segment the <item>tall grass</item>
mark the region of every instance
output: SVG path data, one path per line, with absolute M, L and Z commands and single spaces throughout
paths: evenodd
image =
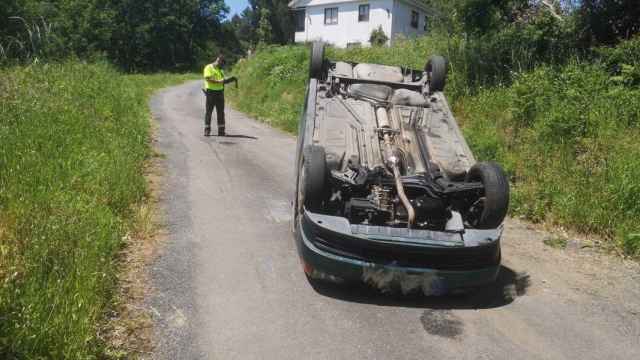
M 8 36 L 4 38 L 0 38 L 0 65 L 4 65 L 22 62 L 36 62 L 45 60 L 55 52 L 59 44 L 53 33 L 53 24 L 46 21 L 42 16 L 37 20 L 30 22 L 19 16 L 12 16 L 7 19 L 21 24 L 23 31 L 14 36 Z
M 101 355 L 102 345 L 96 330 L 111 295 L 115 279 L 114 258 L 131 224 L 132 205 L 144 199 L 146 186 L 142 170 L 143 161 L 149 154 L 149 115 L 147 103 L 149 91 L 184 78 L 176 75 L 122 75 L 106 64 L 86 65 L 68 62 L 61 64 L 23 66 L 0 70 L 0 183 L 0 358 L 93 358 Z
M 446 93 L 477 157 L 483 160 L 497 160 L 504 164 L 510 175 L 514 190 L 512 212 L 535 221 L 547 221 L 602 235 L 616 243 L 627 254 L 640 257 L 640 148 L 635 140 L 640 136 L 640 50 L 640 38 L 620 44 L 617 48 L 596 49 L 597 59 L 581 60 L 569 49 L 559 50 L 557 55 L 552 54 L 562 41 L 532 41 L 517 45 L 520 40 L 537 37 L 504 31 L 498 35 L 508 39 L 485 44 L 456 37 L 431 36 L 410 40 L 396 41 L 392 47 L 341 49 L 329 48 L 326 56 L 331 59 L 407 66 L 421 69 L 430 54 L 443 54 L 449 58 L 449 74 Z M 294 134 L 303 99 L 308 65 L 308 49 L 301 45 L 267 49 L 238 64 L 234 69 L 242 88 L 230 91 L 230 97 L 235 106 Z M 515 44 L 508 53 L 509 44 Z
M 226 92 L 230 101 L 238 108 L 274 126 L 289 132 L 296 132 L 300 106 L 303 102 L 307 77 L 308 59 L 308 50 L 301 46 L 285 46 L 281 47 L 265 47 L 254 55 L 250 60 L 242 59 L 233 67 L 233 73 L 239 78 L 239 89 L 228 85 Z
M 541 67 L 532 72 L 519 75 L 512 86 L 485 90 L 474 96 L 460 99 L 455 108 L 467 138 L 479 159 L 496 159 L 505 166 L 512 182 L 512 213 L 522 215 L 535 221 L 547 221 L 572 227 L 580 231 L 599 234 L 614 240 L 629 255 L 640 257 L 640 150 L 637 140 L 640 136 L 640 89 L 617 84 L 600 65 L 577 63 L 560 68 Z

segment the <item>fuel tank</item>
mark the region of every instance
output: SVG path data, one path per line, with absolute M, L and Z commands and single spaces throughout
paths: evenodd
M 460 178 L 476 162 L 456 123 L 442 94 L 435 94 L 427 99 L 425 106 L 415 106 L 395 104 L 388 104 L 387 112 L 390 128 L 395 130 L 394 143 L 403 152 L 403 176 L 426 172 L 426 161 L 431 161 L 437 164 L 447 177 Z M 319 91 L 316 105 L 314 143 L 325 147 L 328 169 L 343 171 L 351 164 L 372 169 L 385 164 L 377 122 L 375 101 L 354 98 L 358 95 L 344 97 L 340 96 L 327 97 L 324 92 Z

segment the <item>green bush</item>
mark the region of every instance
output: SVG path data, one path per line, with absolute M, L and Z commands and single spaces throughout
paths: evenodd
M 0 70 L 0 168 L 0 358 L 93 358 L 101 354 L 102 344 L 97 335 L 97 326 L 101 321 L 115 282 L 114 258 L 122 244 L 122 238 L 130 228 L 132 205 L 145 197 L 146 185 L 142 170 L 143 162 L 149 154 L 149 115 L 147 101 L 151 90 L 183 78 L 175 75 L 124 76 L 105 64 L 85 65 L 70 62 L 62 64 L 37 65 Z
M 622 42 L 614 47 L 602 47 L 595 50 L 597 55 L 607 68 L 612 75 L 613 73 L 612 81 L 626 85 L 636 86 L 640 85 L 640 36 L 637 36 L 630 40 Z

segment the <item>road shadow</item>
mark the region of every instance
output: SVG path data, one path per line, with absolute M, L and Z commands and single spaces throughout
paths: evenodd
M 240 138 L 245 139 L 258 140 L 258 138 L 254 136 L 238 134 L 226 134 L 222 136 L 221 136 L 213 134 L 209 136 L 211 137 L 222 138 Z
M 486 309 L 502 307 L 511 303 L 519 296 L 524 296 L 531 283 L 528 273 L 517 273 L 505 266 L 501 266 L 496 282 L 481 288 L 471 290 L 462 294 L 452 294 L 441 296 L 426 296 L 421 293 L 403 294 L 399 292 L 385 293 L 364 284 L 337 284 L 312 280 L 310 282 L 315 291 L 322 295 L 340 300 L 358 303 L 374 304 L 384 306 L 448 310 L 453 309 Z

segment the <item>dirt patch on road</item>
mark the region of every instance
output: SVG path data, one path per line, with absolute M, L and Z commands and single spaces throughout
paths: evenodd
M 420 319 L 425 331 L 432 335 L 435 335 L 447 338 L 456 338 L 463 334 L 464 323 L 449 310 L 444 310 L 430 309 L 424 311 Z

